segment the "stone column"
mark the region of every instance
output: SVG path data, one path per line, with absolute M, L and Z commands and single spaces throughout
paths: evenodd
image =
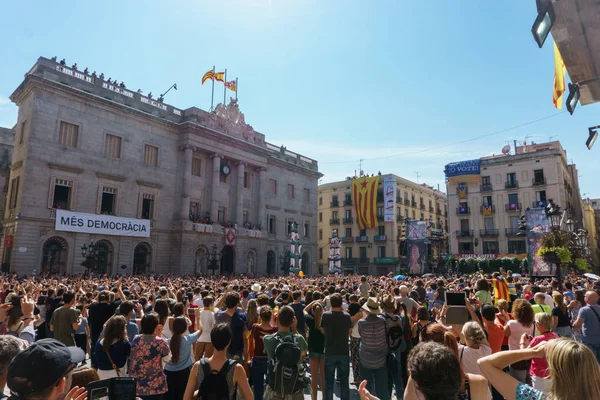
M 217 222 L 218 212 L 218 186 L 220 179 L 220 175 L 221 161 L 222 155 L 218 154 L 211 155 L 212 161 L 212 171 L 211 194 L 211 200 L 210 217 L 213 222 Z
M 266 173 L 266 168 L 258 168 L 257 170 L 259 173 L 259 181 L 258 200 L 257 219 L 257 223 L 261 225 L 261 230 L 267 230 L 266 211 L 266 194 L 269 190 L 267 182 Z
M 181 210 L 180 217 L 184 221 L 189 219 L 190 209 L 191 178 L 192 160 L 192 156 L 195 149 L 192 145 L 186 145 L 181 148 L 184 150 L 184 168 L 182 188 Z
M 238 172 L 238 177 L 236 193 L 236 221 L 238 226 L 242 227 L 244 222 L 243 217 L 243 203 L 242 197 L 244 186 L 244 182 L 245 162 L 239 162 L 236 164 Z

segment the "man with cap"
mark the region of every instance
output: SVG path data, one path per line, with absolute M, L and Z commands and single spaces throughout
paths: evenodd
M 7 376 L 7 384 L 12 395 L 9 399 L 20 400 L 84 400 L 88 397 L 85 388 L 71 387 L 71 372 L 85 358 L 85 354 L 79 347 L 68 347 L 54 339 L 41 339 L 16 355 L 9 366 Z
M 26 344 L 24 341 L 10 335 L 0 335 L 0 400 L 4 400 L 8 398 L 2 391 L 6 385 L 7 374 L 9 365 L 12 360 L 19 352 L 25 348 Z
M 381 315 L 382 311 L 376 298 L 368 298 L 367 302 L 363 305 L 362 309 L 368 313 L 366 317 L 358 321 L 358 330 L 360 337 L 359 353 L 360 367 L 360 377 L 367 380 L 367 388 L 372 393 L 376 393 L 377 397 L 383 400 L 390 400 L 390 395 L 388 385 L 387 359 L 388 351 L 386 323 L 384 319 Z

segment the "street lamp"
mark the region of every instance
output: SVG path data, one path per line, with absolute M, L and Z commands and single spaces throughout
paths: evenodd
M 550 224 L 553 229 L 559 229 L 560 227 L 562 214 L 560 209 L 561 207 L 555 204 L 552 199 L 548 199 L 548 204 L 546 205 L 545 212 L 547 218 Z
M 580 97 L 580 89 L 578 84 L 569 83 L 568 86 L 569 93 L 567 97 L 566 104 L 567 109 L 571 115 L 572 115 L 579 101 Z
M 540 11 L 531 29 L 534 39 L 541 49 L 556 19 L 555 13 L 552 5 L 549 1 L 544 8 Z
M 566 224 L 568 232 L 572 233 L 573 231 L 574 233 L 574 227 L 575 229 L 576 222 L 570 218 L 566 221 L 565 225 Z
M 81 247 L 81 253 L 83 258 L 85 258 L 84 263 L 87 269 L 92 269 L 95 261 L 99 253 L 99 249 L 97 244 L 91 241 L 89 245 L 85 244 Z
M 588 233 L 585 229 L 581 229 L 577 231 L 576 236 L 576 242 L 579 247 L 584 248 L 587 246 L 588 242 Z

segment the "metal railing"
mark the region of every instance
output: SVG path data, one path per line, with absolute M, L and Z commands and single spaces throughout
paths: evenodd
M 330 220 L 330 225 L 339 225 L 340 223 L 340 219 L 338 218 L 333 218 L 331 219 Z
M 516 188 L 520 187 L 519 186 L 518 181 L 508 181 L 506 182 L 505 183 L 505 189 Z
M 343 219 L 343 223 L 346 224 L 352 224 L 353 222 L 353 217 L 346 217 L 344 218 Z
M 481 185 L 480 186 L 480 192 L 486 192 L 493 191 L 492 185 L 490 184 L 483 184 Z
M 483 237 L 495 237 L 499 236 L 499 234 L 498 229 L 481 229 L 480 232 L 480 236 Z
M 473 230 L 457 230 L 456 232 L 456 236 L 460 238 L 463 237 L 473 237 Z
M 505 204 L 505 211 L 508 212 L 518 212 L 522 210 L 522 208 L 521 203 L 507 203 L 509 204 Z

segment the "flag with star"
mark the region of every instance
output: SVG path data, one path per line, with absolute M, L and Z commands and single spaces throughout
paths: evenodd
M 379 176 L 367 177 L 353 179 L 352 192 L 353 200 L 357 218 L 357 221 L 360 229 L 364 229 L 377 227 L 378 223 L 376 213 L 376 209 L 377 193 L 379 181 Z

